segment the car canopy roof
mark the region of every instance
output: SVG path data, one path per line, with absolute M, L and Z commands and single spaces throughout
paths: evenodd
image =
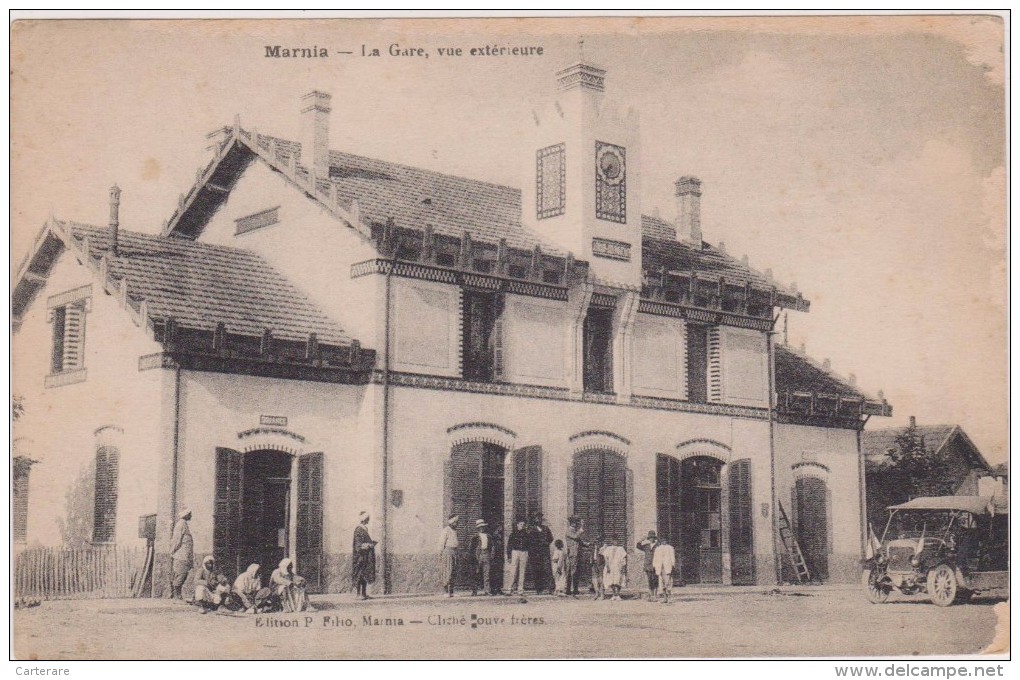
M 979 515 L 993 512 L 992 507 L 992 499 L 988 497 L 976 496 L 941 496 L 937 497 L 921 497 L 915 498 L 905 503 L 889 507 L 888 510 L 950 510 L 965 511 Z

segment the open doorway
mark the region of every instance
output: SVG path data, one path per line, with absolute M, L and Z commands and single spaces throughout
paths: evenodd
M 245 454 L 243 475 L 241 560 L 243 568 L 252 563 L 263 565 L 262 571 L 268 574 L 291 550 L 289 531 L 291 508 L 290 494 L 292 455 L 283 452 L 268 450 Z
M 320 588 L 323 508 L 322 497 L 322 453 L 305 454 L 296 459 L 289 453 L 273 450 L 261 450 L 245 453 L 219 447 L 216 453 L 216 472 L 213 532 L 214 555 L 220 568 L 231 580 L 253 563 L 261 564 L 263 582 L 285 556 L 296 556 L 299 571 L 313 590 Z M 295 469 L 297 474 L 296 483 L 291 475 Z

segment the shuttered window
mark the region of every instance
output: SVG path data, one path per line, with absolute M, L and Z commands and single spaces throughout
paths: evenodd
M 706 326 L 694 324 L 688 324 L 686 328 L 687 350 L 686 362 L 687 366 L 687 378 L 688 400 L 697 403 L 703 403 L 707 401 L 708 393 L 708 330 Z
M 534 446 L 515 450 L 513 460 L 514 470 L 513 474 L 514 490 L 513 498 L 514 512 L 514 521 L 523 520 L 529 520 L 542 511 L 542 447 Z
M 589 535 L 601 534 L 607 544 L 623 546 L 627 545 L 627 471 L 624 457 L 614 452 L 605 450 L 593 450 L 576 453 L 574 459 L 574 514 L 581 518 Z
M 116 535 L 116 523 L 118 492 L 119 464 L 119 450 L 112 446 L 101 446 L 97 449 L 95 466 L 94 518 L 93 537 L 93 543 L 109 543 L 115 541 Z
M 740 459 L 729 464 L 729 498 L 730 546 L 732 573 L 732 584 L 737 585 L 751 585 L 755 583 L 753 539 L 753 500 L 751 482 L 751 463 L 749 459 Z
M 308 582 L 311 590 L 316 593 L 321 590 L 321 578 L 323 530 L 323 453 L 311 453 L 298 458 L 296 538 L 297 567 Z
M 52 308 L 52 322 L 53 326 L 51 364 L 51 373 L 57 373 L 78 369 L 84 367 L 85 309 L 85 301 L 81 300 L 72 304 Z
M 27 527 L 29 492 L 30 464 L 19 464 L 16 457 L 12 482 L 12 524 L 13 542 L 18 543 L 25 543 L 27 539 Z
M 219 447 L 216 451 L 215 492 L 213 531 L 214 556 L 219 567 L 228 573 L 240 574 L 248 565 L 241 565 L 240 543 L 241 537 L 241 511 L 243 462 L 242 453 Z
M 613 366 L 612 359 L 613 309 L 590 308 L 585 318 L 583 326 L 583 383 L 585 392 L 613 393 Z
M 463 376 L 465 380 L 491 382 L 500 378 L 503 370 L 502 333 L 502 325 L 503 299 L 501 294 L 489 291 L 463 290 L 462 358 Z

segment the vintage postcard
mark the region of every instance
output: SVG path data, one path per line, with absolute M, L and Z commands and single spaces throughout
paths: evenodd
M 12 540 L 13 654 L 17 659 L 456 659 L 968 656 L 1009 652 L 1005 71 L 1003 16 L 913 16 L 255 20 L 24 20 L 11 23 Z

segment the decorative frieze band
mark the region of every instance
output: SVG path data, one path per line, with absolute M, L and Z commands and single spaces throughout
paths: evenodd
M 522 384 L 473 382 L 460 379 L 400 372 L 389 372 L 389 384 L 417 388 L 504 395 L 520 397 L 607 404 L 643 408 L 720 415 L 767 421 L 769 409 L 718 404 L 706 404 L 661 398 L 632 396 L 629 401 L 621 404 L 614 395 L 588 393 L 576 394 L 566 389 Z M 383 384 L 383 370 L 374 370 L 371 381 L 376 384 Z

